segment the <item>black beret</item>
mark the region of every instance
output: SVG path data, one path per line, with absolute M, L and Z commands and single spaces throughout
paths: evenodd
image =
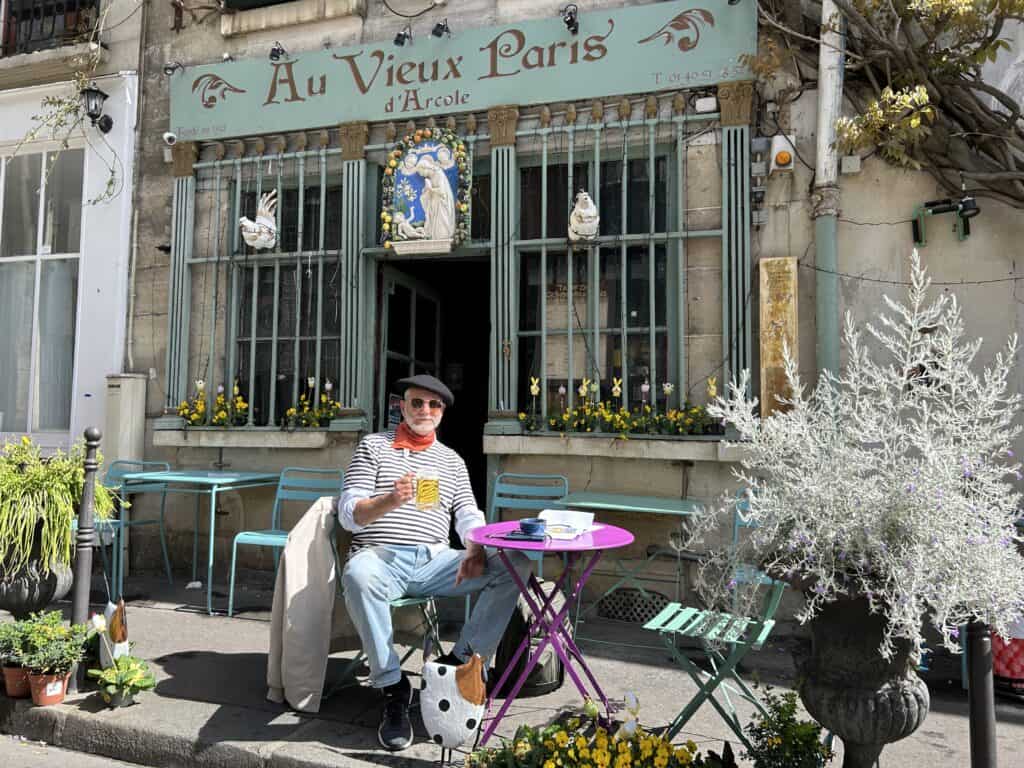
M 410 388 L 421 388 L 435 393 L 441 398 L 445 405 L 451 407 L 454 403 L 454 398 L 453 394 L 447 386 L 435 377 L 427 374 L 420 374 L 413 376 L 401 379 L 395 382 L 394 388 L 397 394 L 404 395 L 405 391 Z

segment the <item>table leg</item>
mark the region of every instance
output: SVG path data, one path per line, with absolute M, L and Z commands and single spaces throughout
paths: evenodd
M 209 525 L 209 539 L 207 573 L 207 606 L 208 614 L 213 615 L 212 602 L 212 586 L 214 563 L 215 531 L 216 501 L 218 488 L 215 484 L 211 489 L 210 496 Z
M 192 582 L 196 582 L 198 570 L 198 532 L 200 516 L 200 505 L 201 493 L 197 492 L 195 500 L 193 535 L 192 573 Z
M 528 630 L 527 634 L 488 700 L 488 712 L 494 699 L 500 692 L 522 654 L 526 650 L 535 631 L 542 638 L 537 648 L 530 656 L 521 673 L 496 714 L 490 721 L 482 736 L 480 744 L 485 744 L 495 731 L 549 644 L 551 645 L 581 695 L 588 696 L 589 692 L 573 666 L 573 658 L 585 673 L 598 697 L 604 705 L 606 714 L 610 714 L 607 698 L 586 663 L 578 648 L 568 635 L 564 625 L 565 619 L 600 557 L 600 550 L 594 553 L 570 592 L 565 604 L 557 614 L 551 606 L 554 596 L 561 588 L 572 569 L 567 568 L 549 593 L 545 594 L 536 578 L 531 574 L 528 587 L 523 581 L 503 551 L 499 550 L 499 557 L 512 576 L 535 617 Z M 532 589 L 540 600 L 539 607 L 531 593 Z

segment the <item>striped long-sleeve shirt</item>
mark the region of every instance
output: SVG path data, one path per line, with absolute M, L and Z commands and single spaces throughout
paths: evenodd
M 436 550 L 448 546 L 450 524 L 454 516 L 456 531 L 462 540 L 470 529 L 484 525 L 485 520 L 475 501 L 464 461 L 456 452 L 436 440 L 429 448 L 419 452 L 392 448 L 395 432 L 369 434 L 358 445 L 345 475 L 342 496 L 339 506 L 339 519 L 343 527 L 354 533 L 350 553 L 367 546 L 403 544 L 425 544 Z M 433 469 L 439 478 L 440 502 L 438 509 L 428 511 L 416 509 L 415 498 L 364 527 L 354 521 L 355 504 L 360 500 L 388 494 L 393 490 L 395 481 L 407 473 Z

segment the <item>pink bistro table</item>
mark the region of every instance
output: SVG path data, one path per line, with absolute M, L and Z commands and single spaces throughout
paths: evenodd
M 517 584 L 534 617 L 526 636 L 488 698 L 487 713 L 491 711 L 493 700 L 500 694 L 523 653 L 529 648 L 531 637 L 539 636 L 540 642 L 484 732 L 480 744 L 485 744 L 495 731 L 548 645 L 552 647 L 583 697 L 591 696 L 574 664 L 588 679 L 597 697 L 604 706 L 606 716 L 610 715 L 608 701 L 565 625 L 565 619 L 581 596 L 583 587 L 605 550 L 623 547 L 633 543 L 634 535 L 620 527 L 598 523 L 593 531 L 581 535 L 572 540 L 557 540 L 548 538 L 542 541 L 516 540 L 502 537 L 518 528 L 518 521 L 513 520 L 486 525 L 469 531 L 468 539 L 480 545 L 497 549 L 501 560 Z M 550 591 L 546 593 L 533 572 L 525 583 L 505 554 L 508 550 L 564 554 L 567 560 L 565 569 Z M 569 590 L 563 590 L 566 597 L 563 607 L 556 613 L 553 607 L 553 598 L 563 587 L 574 571 L 574 565 L 582 559 L 583 565 L 579 578 Z

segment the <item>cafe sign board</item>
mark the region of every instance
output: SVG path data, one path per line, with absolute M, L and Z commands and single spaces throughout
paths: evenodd
M 733 6 L 726 0 L 679 0 L 634 7 L 581 12 L 578 33 L 573 36 L 559 17 L 455 31 L 451 38 L 423 34 L 401 48 L 388 41 L 335 49 L 290 53 L 271 61 L 269 57 L 184 67 L 171 75 L 171 130 L 183 141 L 311 129 L 352 121 L 418 121 L 430 115 L 477 111 L 504 104 L 526 105 L 700 87 L 752 77 L 743 56 L 756 53 L 756 9 L 754 0 L 741 0 Z

